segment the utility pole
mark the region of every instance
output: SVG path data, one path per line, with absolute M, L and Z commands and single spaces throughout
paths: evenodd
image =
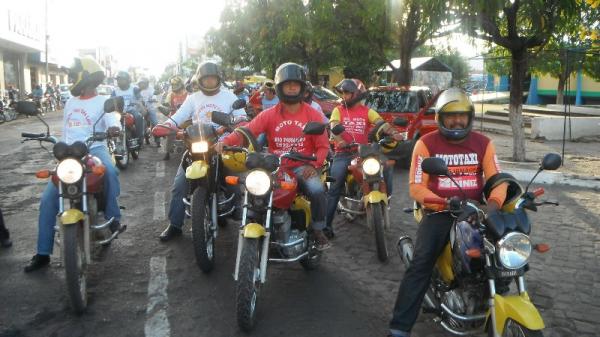
M 48 32 L 48 0 L 45 0 L 45 65 L 46 87 L 47 87 L 49 80 L 48 55 L 48 41 L 49 37 Z

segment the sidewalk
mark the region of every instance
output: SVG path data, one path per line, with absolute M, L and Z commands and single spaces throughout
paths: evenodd
M 563 165 L 557 171 L 541 173 L 536 179 L 536 183 L 567 185 L 590 188 L 600 189 L 600 137 L 592 137 L 574 142 L 565 142 Z M 524 181 L 529 181 L 539 166 L 540 161 L 546 153 L 554 152 L 562 155 L 562 141 L 542 141 L 526 139 L 526 156 L 527 162 L 512 162 L 513 141 L 511 136 L 488 132 L 484 132 L 494 142 L 502 170 L 512 174 L 518 179 Z

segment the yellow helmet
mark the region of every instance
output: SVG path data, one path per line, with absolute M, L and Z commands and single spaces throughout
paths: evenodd
M 499 185 L 504 183 L 508 183 L 506 197 L 503 204 L 501 206 L 502 211 L 511 213 L 514 211 L 516 204 L 524 193 L 524 190 L 520 184 L 515 177 L 507 173 L 501 172 L 503 173 L 498 173 L 487 179 L 486 183 L 483 188 L 483 194 L 486 200 L 490 197 L 492 190 Z
M 170 80 L 171 90 L 176 92 L 184 89 L 184 80 L 179 76 L 172 76 Z
M 74 62 L 69 71 L 69 80 L 73 83 L 69 90 L 73 96 L 80 96 L 84 88 L 88 86 L 92 86 L 96 87 L 101 84 L 105 77 L 104 70 L 96 60 L 89 56 L 85 56 L 80 58 L 78 57 L 74 58 Z
M 369 133 L 369 137 L 370 141 L 378 142 L 382 139 L 386 137 L 386 134 L 383 132 L 385 128 L 383 127 L 388 124 L 384 120 L 379 120 L 373 127 Z M 397 147 L 398 143 L 397 140 L 389 143 L 381 145 L 381 151 L 386 154 L 392 151 Z
M 460 140 L 466 137 L 471 130 L 474 118 L 474 107 L 470 99 L 463 90 L 456 88 L 450 88 L 446 90 L 438 97 L 435 108 L 436 114 L 436 121 L 437 121 L 440 133 L 446 138 L 452 140 Z M 462 129 L 449 129 L 444 126 L 443 120 L 445 115 L 452 114 L 458 114 L 461 113 L 466 113 L 469 117 L 468 125 Z

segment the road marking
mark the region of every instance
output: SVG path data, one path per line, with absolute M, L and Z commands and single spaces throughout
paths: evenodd
M 156 220 L 164 220 L 165 218 L 165 192 L 160 191 L 156 191 L 154 197 L 154 205 L 153 209 L 154 209 L 153 219 Z
M 156 177 L 164 177 L 165 175 L 165 163 L 162 161 L 156 163 Z
M 170 328 L 167 315 L 168 301 L 167 291 L 168 279 L 166 272 L 166 259 L 163 255 L 162 257 L 151 257 L 150 262 L 150 278 L 148 286 L 148 294 L 147 317 L 144 329 L 146 337 L 170 337 Z

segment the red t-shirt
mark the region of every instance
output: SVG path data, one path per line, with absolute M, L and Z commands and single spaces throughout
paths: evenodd
M 263 111 L 250 122 L 247 126 L 255 137 L 264 132 L 267 136 L 270 152 L 279 155 L 289 152 L 293 148 L 298 152 L 305 155 L 316 155 L 317 160 L 310 163 L 317 168 L 322 166 L 325 161 L 329 148 L 329 144 L 326 132 L 320 135 L 304 135 L 302 131 L 305 125 L 311 121 L 322 123 L 322 115 L 308 104 L 303 102 L 298 112 L 294 113 L 289 113 L 283 104 L 279 103 L 273 107 Z M 222 140 L 228 146 L 242 145 L 243 139 L 239 133 L 234 132 Z M 293 161 L 286 161 L 283 165 L 287 167 L 295 167 L 303 165 L 303 162 Z

